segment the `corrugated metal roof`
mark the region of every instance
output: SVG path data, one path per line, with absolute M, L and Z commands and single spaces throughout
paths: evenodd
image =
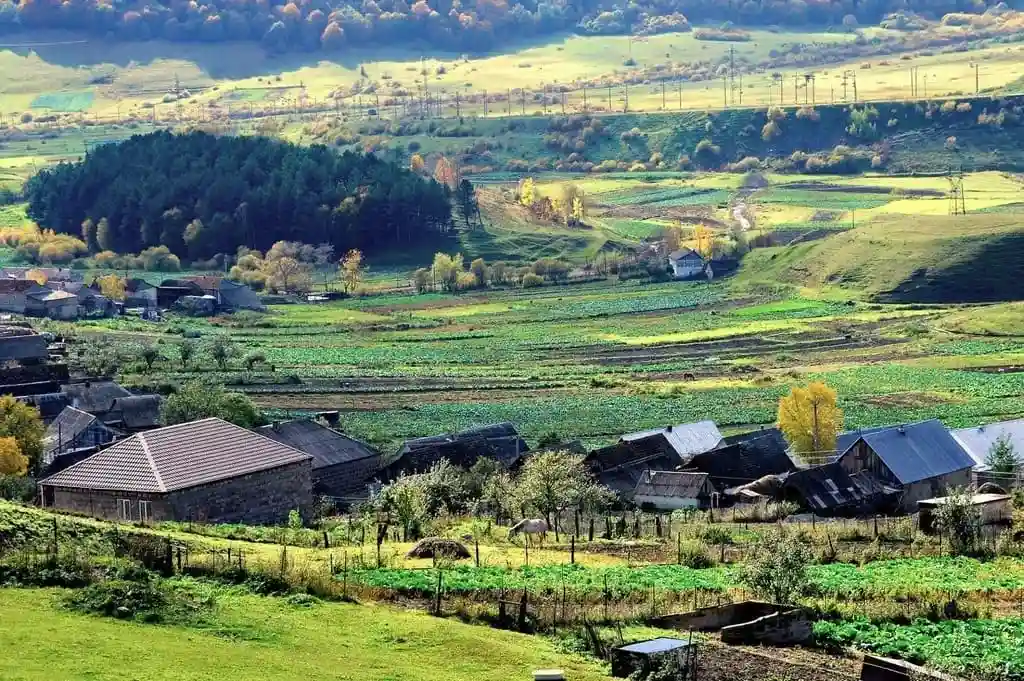
M 866 512 L 882 504 L 887 497 L 897 494 L 898 490 L 885 487 L 879 480 L 867 472 L 850 475 L 837 462 L 796 471 L 787 477 L 783 485 L 784 489 L 795 491 L 804 502 L 807 507 L 816 512 L 833 511 L 844 509 Z
M 69 396 L 73 406 L 84 411 L 95 414 L 107 412 L 117 398 L 130 397 L 131 393 L 113 381 L 94 381 L 92 382 L 76 383 L 62 386 L 62 391 Z
M 95 416 L 72 407 L 66 407 L 47 428 L 43 438 L 44 452 L 44 459 L 48 463 L 53 453 L 67 447 L 96 420 Z
M 647 470 L 643 472 L 634 492 L 634 496 L 679 498 L 694 499 L 707 492 L 709 476 L 704 473 Z
M 258 428 L 256 432 L 269 438 L 303 452 L 312 456 L 314 469 L 352 462 L 373 457 L 380 457 L 379 453 L 368 445 L 314 421 L 306 419 L 298 419 Z
M 1018 457 L 1019 462 L 1024 454 L 1024 419 L 1018 419 L 950 431 L 952 435 L 971 457 L 975 461 L 975 466 L 981 470 L 989 470 L 986 461 L 989 453 L 996 441 L 1003 437 L 1008 437 Z
M 648 438 L 663 437 L 675 452 L 684 460 L 715 448 L 724 440 L 714 421 L 707 420 L 694 423 L 683 424 L 623 435 L 621 439 L 624 442 L 634 442 Z
M 215 417 L 159 429 L 135 435 L 112 446 L 40 482 L 45 485 L 61 487 L 162 493 L 189 488 L 311 459 L 307 454 Z
M 860 436 L 883 462 L 900 482 L 905 485 L 971 468 L 975 462 L 939 420 L 929 420 L 921 422 L 896 426 L 865 433 Z
M 767 475 L 779 475 L 793 471 L 797 468 L 786 452 L 786 444 L 780 433 L 774 429 L 768 429 L 735 437 L 733 443 L 724 445 L 710 451 L 699 454 L 691 459 L 686 467 L 710 474 L 715 486 L 721 489 L 731 488 L 755 481 Z
M 137 430 L 156 427 L 160 422 L 160 411 L 162 404 L 162 398 L 158 395 L 132 395 L 127 397 L 120 397 L 115 399 L 104 417 L 105 421 L 123 423 L 126 428 L 133 430 Z

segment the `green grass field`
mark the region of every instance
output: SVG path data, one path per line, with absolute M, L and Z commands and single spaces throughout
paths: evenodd
M 283 599 L 240 595 L 219 598 L 217 619 L 228 627 L 237 626 L 247 631 L 243 640 L 190 629 L 120 622 L 62 611 L 59 604 L 60 590 L 0 589 L 0 610 L 5 616 L 0 641 L 6 650 L 19 652 L 0 659 L 0 677 L 8 681 L 40 681 L 58 678 L 67 681 L 111 681 L 134 678 L 158 681 L 249 681 L 257 677 L 269 681 L 295 681 L 324 678 L 357 681 L 461 681 L 468 678 L 495 681 L 526 677 L 534 668 L 562 668 L 575 679 L 587 681 L 607 678 L 598 667 L 554 652 L 551 643 L 530 637 L 383 607 L 322 603 L 309 608 L 290 605 Z

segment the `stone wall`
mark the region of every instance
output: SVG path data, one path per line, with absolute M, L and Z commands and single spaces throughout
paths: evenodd
M 305 518 L 311 517 L 313 503 L 311 462 L 307 460 L 278 468 L 174 492 L 168 494 L 168 501 L 176 520 L 212 523 L 281 524 L 286 523 L 290 511 L 296 509 Z
M 313 471 L 313 482 L 315 493 L 322 495 L 336 497 L 367 497 L 367 484 L 380 470 L 381 466 L 380 457 L 373 456 L 346 463 L 323 467 Z
M 289 512 L 295 508 L 306 520 L 311 516 L 313 503 L 311 465 L 308 460 L 278 468 L 165 494 L 90 490 L 43 486 L 43 505 L 114 521 L 120 520 L 120 500 L 126 499 L 130 502 L 131 522 L 137 522 L 141 519 L 139 501 L 151 502 L 151 519 L 155 522 L 168 520 L 213 523 L 276 524 L 287 523 Z

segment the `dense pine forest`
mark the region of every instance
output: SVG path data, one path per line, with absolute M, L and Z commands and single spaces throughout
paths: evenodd
M 408 46 L 411 42 L 448 49 L 487 50 L 514 39 L 573 29 L 588 34 L 646 33 L 687 29 L 689 22 L 733 22 L 750 25 L 818 26 L 854 26 L 860 23 L 874 24 L 892 12 L 916 12 L 936 19 L 949 12 L 979 12 L 1000 3 L 996 0 L 520 0 L 300 0 L 212 0 L 200 3 L 175 0 L 147 3 L 110 3 L 105 0 L 0 0 L 0 33 L 36 28 L 69 29 L 121 40 L 223 41 L 238 40 L 261 41 L 270 50 L 341 50 L 362 44 Z
M 158 132 L 95 148 L 83 160 L 43 170 L 25 185 L 30 216 L 45 228 L 82 237 L 91 251 L 137 252 L 151 246 L 166 245 L 173 253 L 190 260 L 235 252 L 240 245 L 264 251 L 279 240 L 332 244 L 338 252 L 355 247 L 369 253 L 429 244 L 451 227 L 450 191 L 444 186 L 370 154 L 338 153 L 321 146 L 302 147 L 258 137 L 220 137 L 201 132 L 178 134 Z

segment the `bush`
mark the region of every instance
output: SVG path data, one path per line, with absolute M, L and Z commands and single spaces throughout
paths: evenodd
M 0 475 L 0 499 L 22 502 L 31 502 L 35 499 L 37 490 L 36 483 L 34 479 L 30 477 L 7 475 Z
M 678 550 L 678 562 L 679 564 L 692 569 L 703 569 L 713 567 L 715 563 L 708 551 L 706 545 L 698 541 L 687 541 L 680 544 Z
M 804 594 L 809 585 L 807 569 L 812 557 L 809 548 L 794 535 L 780 532 L 772 532 L 764 536 L 757 544 L 743 570 L 741 579 L 758 597 L 767 599 L 779 604 L 790 603 Z
M 171 583 L 158 581 L 143 571 L 135 571 L 125 576 L 133 579 L 113 579 L 93 584 L 71 594 L 65 601 L 67 607 L 78 612 L 141 622 L 182 625 L 199 624 L 212 609 L 214 601 L 210 597 L 198 598 L 186 588 L 174 588 Z
M 531 288 L 543 286 L 544 282 L 543 277 L 532 272 L 527 272 L 522 279 L 522 288 Z

